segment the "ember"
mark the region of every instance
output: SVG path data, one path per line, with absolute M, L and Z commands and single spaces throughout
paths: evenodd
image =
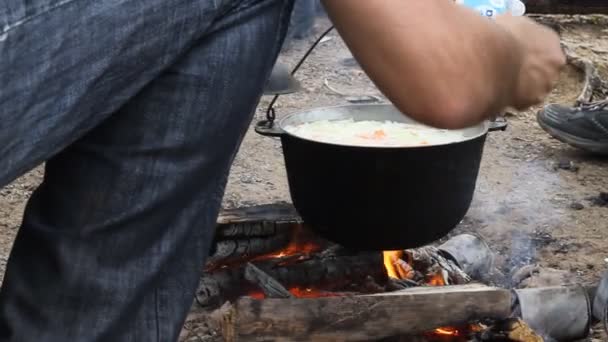
M 291 292 L 295 297 L 300 298 L 310 298 L 331 297 L 335 297 L 340 296 L 340 294 L 336 293 L 319 290 L 308 288 L 301 288 L 296 287 L 288 289 L 290 293 Z
M 445 278 L 443 274 L 443 271 L 439 271 L 441 272 L 432 275 L 427 278 L 427 284 L 431 286 L 443 286 L 447 285 L 446 282 Z
M 254 291 L 249 293 L 246 295 L 252 298 L 260 300 L 265 299 L 266 296 L 265 296 L 263 292 L 259 291 Z
M 259 261 L 280 258 L 285 258 L 295 256 L 300 256 L 305 257 L 322 249 L 321 244 L 315 242 L 315 238 L 308 231 L 304 230 L 302 226 L 298 225 L 294 230 L 293 237 L 288 245 L 284 248 L 273 253 L 259 256 L 251 260 Z
M 454 328 L 439 328 L 435 330 L 434 333 L 441 335 L 458 336 L 460 333 L 458 329 Z
M 288 289 L 288 290 L 294 297 L 299 298 L 312 298 L 333 297 L 337 297 L 342 295 L 340 293 L 324 291 L 312 288 L 293 287 Z M 252 291 L 247 294 L 247 296 L 258 300 L 262 300 L 266 298 L 266 295 L 261 291 Z
M 439 328 L 429 333 L 425 334 L 426 340 L 430 342 L 465 342 L 470 341 L 471 336 L 475 330 L 471 328 L 478 326 L 473 326 L 470 328 L 466 327 L 462 328 L 448 327 L 443 328 Z

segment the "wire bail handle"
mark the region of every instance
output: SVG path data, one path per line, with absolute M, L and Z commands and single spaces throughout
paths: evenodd
M 271 101 L 266 111 L 266 120 L 258 122 L 257 126 L 269 128 L 272 128 L 276 119 L 276 111 L 274 107 L 280 95 L 281 94 L 276 94 Z M 296 65 L 291 72 L 292 77 L 297 72 L 308 57 L 325 36 L 331 32 L 334 28 L 333 24 L 325 31 L 320 35 L 306 52 Z

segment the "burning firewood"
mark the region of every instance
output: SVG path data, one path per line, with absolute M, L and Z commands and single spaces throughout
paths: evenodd
M 421 334 L 442 326 L 460 326 L 482 318 L 505 319 L 511 314 L 511 292 L 507 290 L 482 286 L 459 286 L 415 288 L 391 293 L 358 296 L 305 299 L 274 299 L 256 300 L 249 298 L 240 298 L 222 320 L 222 332 L 227 341 L 243 341 L 260 340 L 271 341 L 370 341 L 392 336 Z
M 235 264 L 246 262 L 257 256 L 268 254 L 278 250 L 290 242 L 292 236 L 288 233 L 283 233 L 261 238 L 234 239 L 216 242 L 215 253 L 209 259 L 206 268 L 210 270 L 226 265 Z
M 217 226 L 213 253 L 207 262 L 207 270 L 212 269 L 230 264 L 243 263 L 261 255 L 265 255 L 282 249 L 291 242 L 301 228 L 301 220 L 291 205 L 283 203 L 274 204 L 224 210 L 220 213 Z
M 351 286 L 365 284 L 370 276 L 380 284 L 385 284 L 387 279 L 386 272 L 382 267 L 382 255 L 378 252 L 368 252 L 351 255 L 340 255 L 335 251 L 331 252 L 319 253 L 305 258 L 289 256 L 278 257 L 260 261 L 252 262 L 260 269 L 288 289 L 320 289 L 327 291 L 349 292 Z M 199 304 L 203 306 L 212 306 L 220 304 L 224 301 L 259 290 L 257 286 L 251 285 L 245 278 L 245 264 L 234 267 L 225 267 L 205 274 L 201 280 L 196 297 Z M 365 286 L 359 286 L 358 290 L 363 290 Z
M 470 253 L 481 240 L 469 234 L 457 235 L 440 246 L 381 252 L 354 252 L 318 238 L 303 227 L 287 208 L 277 209 L 281 214 L 273 214 L 270 206 L 263 210 L 250 208 L 235 210 L 222 217 L 217 236 L 217 244 L 225 243 L 231 252 L 222 254 L 222 248 L 218 248 L 200 283 L 195 306 L 205 324 L 200 331 L 193 327 L 190 332 L 197 335 L 208 335 L 210 342 L 221 336 L 224 341 L 274 340 L 294 341 L 377 340 L 388 338 L 385 342 L 405 341 L 444 342 L 544 342 L 530 327 L 546 333 L 555 331 L 550 325 L 564 320 L 559 310 L 580 308 L 581 328 L 575 330 L 576 336 L 587 328 L 584 312 L 590 317 L 585 296 L 575 291 L 575 305 L 562 305 L 556 294 L 571 292 L 547 288 L 532 293 L 473 285 L 471 274 L 487 273 L 493 266 L 491 249 L 484 243 L 484 253 Z M 276 248 L 255 250 L 250 246 L 271 244 L 283 238 Z M 245 217 L 247 212 L 260 221 Z M 281 217 L 281 226 L 272 217 Z
M 443 256 L 440 249 L 430 246 L 414 249 L 410 249 L 402 251 L 387 251 L 383 253 L 384 263 L 388 273 L 389 277 L 416 284 L 420 286 L 427 285 L 433 286 L 466 284 L 470 282 L 471 278 L 465 273 L 460 268 L 454 261 Z
M 295 297 L 277 281 L 266 273 L 251 263 L 247 263 L 245 267 L 245 279 L 261 288 L 267 298 L 290 298 Z
M 303 226 L 293 210 L 282 205 L 272 205 L 250 208 L 239 208 L 224 212 L 220 215 L 216 243 L 216 252 L 209 260 L 196 297 L 198 303 L 204 307 L 221 305 L 224 301 L 247 295 L 258 298 L 286 294 L 280 287 L 297 296 L 308 296 L 312 293 L 328 295 L 332 292 L 374 293 L 399 290 L 417 286 L 432 286 L 466 284 L 472 279 L 462 271 L 454 260 L 435 247 L 429 247 L 385 253 L 374 252 L 356 253 L 322 239 Z M 272 294 L 278 288 L 279 293 Z

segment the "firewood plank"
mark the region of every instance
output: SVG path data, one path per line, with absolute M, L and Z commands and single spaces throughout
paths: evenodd
M 223 209 L 220 213 L 217 220 L 218 225 L 222 225 L 247 222 L 262 222 L 266 221 L 271 222 L 301 222 L 301 219 L 294 207 L 290 203 L 284 202 L 278 202 L 276 203 L 246 207 L 242 207 L 230 209 Z
M 297 298 L 256 300 L 249 298 L 240 298 L 222 320 L 222 329 L 225 339 L 230 342 L 245 341 L 363 341 L 376 340 L 392 336 L 418 334 L 426 332 L 442 326 L 456 326 L 484 318 L 505 319 L 511 314 L 511 292 L 504 289 L 475 285 L 415 288 L 389 293 L 359 296 L 306 299 Z

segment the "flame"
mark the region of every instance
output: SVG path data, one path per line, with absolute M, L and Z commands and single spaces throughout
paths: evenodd
M 293 234 L 288 245 L 280 250 L 261 255 L 252 255 L 244 254 L 240 257 L 230 261 L 221 263 L 208 263 L 205 267 L 205 272 L 211 273 L 219 270 L 238 266 L 251 261 L 261 261 L 275 259 L 288 259 L 282 260 L 277 265 L 284 266 L 296 262 L 309 259 L 311 254 L 320 251 L 323 247 L 322 242 L 309 231 L 305 229 L 301 224 L 294 228 Z
M 438 328 L 434 330 L 434 333 L 439 335 L 458 336 L 460 335 L 460 331 L 456 328 L 450 327 L 445 327 L 441 328 Z
M 441 272 L 439 272 L 427 278 L 427 282 L 426 283 L 431 286 L 445 286 L 446 284 L 445 280 Z
M 407 262 L 402 259 L 404 255 L 404 251 L 401 250 L 397 251 L 383 251 L 383 257 L 384 265 L 388 275 L 390 278 L 399 279 L 412 279 L 414 276 L 414 270 Z
M 277 258 L 281 258 L 299 255 L 308 255 L 318 251 L 321 247 L 319 245 L 311 242 L 304 242 L 292 241 L 288 246 L 281 250 L 277 252 L 260 256 L 255 258 L 254 260 L 265 260 Z
M 321 249 L 321 245 L 317 243 L 310 237 L 310 233 L 305 231 L 301 225 L 295 231 L 290 243 L 284 248 L 275 252 L 259 256 L 253 259 L 257 261 L 262 260 L 266 260 L 278 258 L 285 258 L 295 256 L 300 256 L 300 258 L 304 259 L 311 254 L 317 252 Z
M 395 251 L 383 251 L 383 258 L 384 266 L 389 277 L 397 279 L 414 279 L 415 272 L 411 265 L 403 259 L 407 256 L 404 250 L 399 250 Z M 433 340 L 450 341 L 459 341 L 466 334 L 462 331 L 468 331 L 467 329 L 461 329 L 453 327 L 443 327 L 435 329 L 427 335 Z M 438 272 L 428 275 L 425 280 L 426 284 L 430 286 L 443 286 L 447 285 L 447 281 L 443 273 L 443 270 L 439 270 Z M 471 327 L 470 331 L 475 331 Z

